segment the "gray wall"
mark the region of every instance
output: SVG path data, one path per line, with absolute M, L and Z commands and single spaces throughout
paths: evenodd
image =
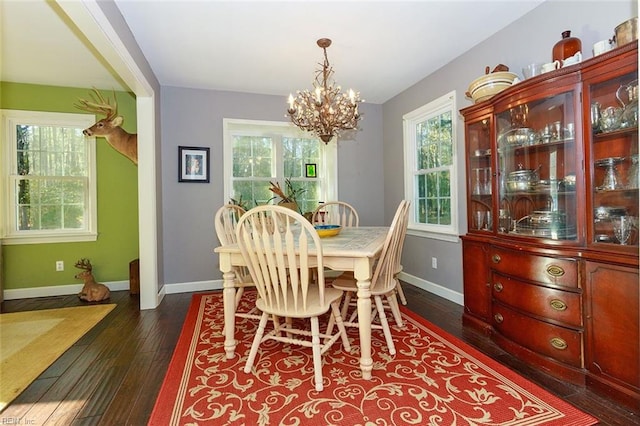
M 162 155 L 162 177 L 164 255 L 164 274 L 167 285 L 198 283 L 221 279 L 217 255 L 212 252 L 218 244 L 213 225 L 213 215 L 218 208 L 229 200 L 223 200 L 223 118 L 281 121 L 285 122 L 286 97 L 168 87 L 162 87 L 162 132 L 163 136 Z M 338 145 L 339 165 L 339 198 L 353 204 L 359 210 L 362 225 L 384 225 L 384 197 L 380 189 L 384 184 L 382 149 L 382 105 L 363 104 L 360 110 L 364 113 L 361 123 L 362 131 L 355 133 L 354 140 L 341 140 Z M 178 183 L 178 149 L 179 145 L 188 146 L 209 147 L 211 162 L 211 183 Z
M 580 2 L 560 2 L 551 0 L 543 4 L 518 21 L 503 29 L 489 39 L 382 105 L 364 104 L 361 109 L 364 117 L 354 140 L 339 141 L 339 198 L 353 204 L 360 212 L 362 225 L 389 224 L 399 202 L 404 197 L 403 172 L 402 116 L 453 89 L 457 90 L 459 109 L 472 104 L 463 96 L 469 83 L 484 72 L 485 67 L 503 63 L 519 74 L 526 63 L 551 61 L 551 48 L 561 37 L 561 32 L 568 29 L 583 41 L 583 53 L 590 58 L 592 43 L 612 36 L 614 27 L 637 13 L 636 1 Z M 162 87 L 162 196 L 164 281 L 168 287 L 210 282 L 221 279 L 217 256 L 211 252 L 217 244 L 213 224 L 213 213 L 224 203 L 222 183 L 222 118 L 284 121 L 285 97 L 167 87 Z M 460 300 L 462 289 L 461 244 L 408 236 L 403 259 L 404 272 L 411 281 L 452 299 Z M 178 145 L 211 147 L 211 184 L 178 183 Z M 459 155 L 460 211 L 465 212 L 464 157 Z M 458 129 L 458 150 L 461 154 L 465 148 L 462 121 Z M 432 255 L 438 258 L 438 270 L 430 269 Z M 466 233 L 465 215 L 461 214 L 460 233 Z M 426 50 L 416 54 L 429 54 Z
M 562 31 L 571 29 L 572 35 L 581 39 L 584 58 L 592 58 L 592 45 L 599 40 L 611 38 L 617 25 L 638 14 L 637 1 L 557 1 L 549 0 L 464 54 L 390 100 L 383 105 L 383 119 L 385 195 L 385 218 L 389 221 L 403 195 L 403 169 L 402 116 L 452 90 L 456 89 L 458 109 L 463 108 L 472 104 L 464 95 L 470 82 L 484 73 L 485 66 L 493 67 L 500 63 L 510 66 L 510 70 L 520 75 L 523 65 L 534 62 L 550 62 L 553 45 L 560 40 Z M 408 235 L 403 255 L 403 270 L 410 282 L 430 289 L 445 296 L 459 296 L 462 291 L 462 252 L 460 243 L 451 243 Z M 464 165 L 464 127 L 461 119 L 458 129 L 458 150 L 460 213 L 460 234 L 466 233 L 466 205 Z M 455 43 L 454 35 L 450 34 L 438 42 Z M 438 257 L 438 269 L 431 269 L 431 256 Z M 416 54 L 428 54 L 428 43 L 425 43 L 425 50 Z

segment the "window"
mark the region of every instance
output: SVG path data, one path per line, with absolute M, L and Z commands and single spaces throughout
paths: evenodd
M 412 234 L 425 235 L 448 240 L 454 235 L 457 242 L 456 154 L 455 149 L 456 109 L 454 91 L 403 116 L 404 126 L 405 173 L 405 198 L 412 201 L 409 228 Z
M 269 189 L 271 181 L 279 183 L 282 188 L 286 187 L 285 178 L 290 181 L 294 189 L 299 190 L 298 204 L 301 212 L 314 211 L 320 201 L 337 199 L 337 147 L 334 142 L 326 145 L 316 138 L 289 123 L 225 119 L 224 126 L 225 203 L 232 199 L 242 202 L 247 209 L 277 200 Z
M 95 158 L 95 138 L 86 138 L 81 131 L 94 124 L 96 118 L 92 115 L 8 110 L 2 110 L 2 120 L 4 132 L 2 136 L 3 168 L 2 202 L 5 209 L 3 213 L 3 243 L 12 244 L 95 241 L 97 236 Z

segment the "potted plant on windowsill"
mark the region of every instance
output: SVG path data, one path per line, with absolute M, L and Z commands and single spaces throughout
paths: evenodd
M 248 203 L 248 202 L 243 200 L 241 194 L 238 199 L 230 198 L 229 204 L 238 206 L 247 211 L 251 208 Z
M 270 186 L 269 190 L 275 194 L 274 198 L 279 197 L 280 199 L 278 205 L 284 206 L 302 214 L 299 207 L 298 203 L 298 199 L 306 190 L 300 187 L 296 188 L 288 177 L 285 181 L 285 188 L 283 189 L 278 182 L 270 182 Z

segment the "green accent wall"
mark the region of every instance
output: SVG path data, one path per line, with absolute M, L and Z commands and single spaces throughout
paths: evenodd
M 90 258 L 95 278 L 101 282 L 129 280 L 129 262 L 137 258 L 139 253 L 138 230 L 138 200 L 137 167 L 131 161 L 108 145 L 104 138 L 97 138 L 96 157 L 97 161 L 98 237 L 96 242 L 10 245 L 3 245 L 3 290 L 75 284 L 81 283 L 73 277 L 78 271 L 73 265 L 81 258 Z M 6 109 L 75 113 L 83 113 L 73 106 L 79 98 L 89 99 L 91 89 L 49 86 L 0 82 L 0 108 Z M 136 133 L 136 100 L 133 94 L 126 92 L 115 92 L 118 103 L 118 113 L 124 117 L 123 129 L 131 133 Z M 65 262 L 65 271 L 55 272 L 55 263 L 58 259 Z M 113 92 L 100 91 L 103 95 L 113 99 Z

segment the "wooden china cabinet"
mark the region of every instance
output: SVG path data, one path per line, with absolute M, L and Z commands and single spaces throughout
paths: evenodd
M 460 110 L 465 119 L 468 233 L 461 237 L 463 242 L 465 323 L 484 329 L 505 350 L 561 379 L 594 388 L 636 408 L 640 408 L 640 321 L 639 260 L 638 102 L 637 41 L 591 59 L 520 82 L 490 99 Z

